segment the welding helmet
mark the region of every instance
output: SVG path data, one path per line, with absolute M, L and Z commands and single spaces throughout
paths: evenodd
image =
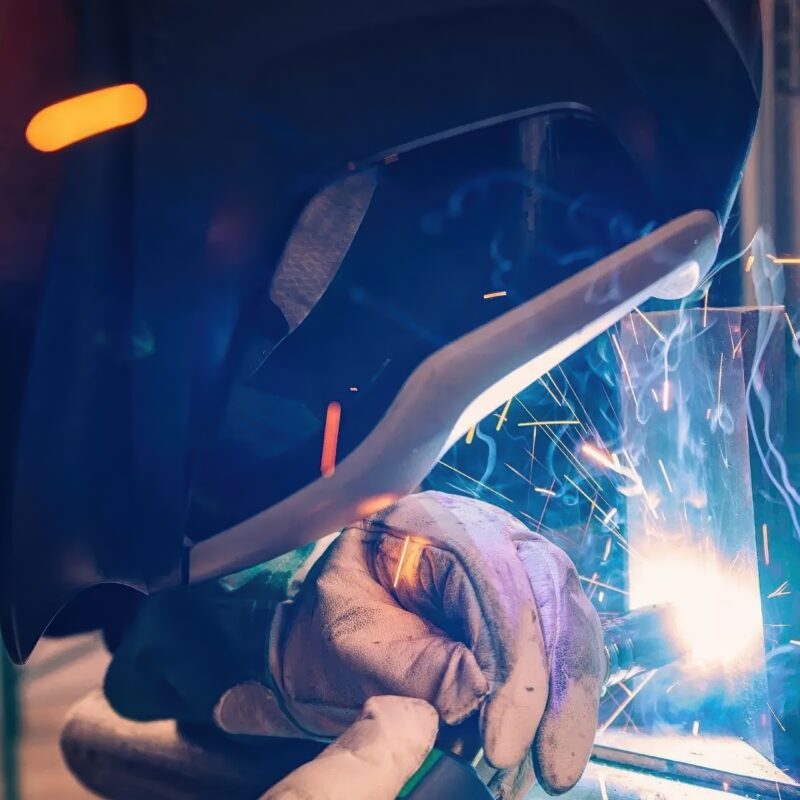
M 638 0 L 411 0 L 407 2 L 195 2 L 189 14 L 173 3 L 48 3 L 18 2 L 4 21 L 20 30 L 0 78 L 10 97 L 2 144 L 7 150 L 0 224 L 3 340 L 2 626 L 12 658 L 22 661 L 59 612 L 109 584 L 149 591 L 247 566 L 337 529 L 415 488 L 446 448 L 483 415 L 652 294 L 676 295 L 694 288 L 712 261 L 741 176 L 758 109 L 760 32 L 757 3 L 746 0 L 642 2 Z M 35 153 L 22 139 L 26 123 L 41 107 L 70 95 L 130 81 L 147 92 L 148 112 L 136 123 L 77 143 L 60 153 Z

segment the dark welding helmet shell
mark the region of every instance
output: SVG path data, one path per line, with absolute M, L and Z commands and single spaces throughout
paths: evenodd
M 337 456 L 341 464 L 370 436 L 416 368 L 432 354 L 567 279 L 598 259 L 687 211 L 707 208 L 721 226 L 728 218 L 758 112 L 758 7 L 740 2 L 707 4 L 698 0 L 433 1 L 400 3 L 237 0 L 194 3 L 190 14 L 174 3 L 84 3 L 63 31 L 74 33 L 71 76 L 60 96 L 129 80 L 144 87 L 149 111 L 137 124 L 78 143 L 62 154 L 26 154 L 20 165 L 51 157 L 61 165 L 49 178 L 45 253 L 3 298 L 4 326 L 19 347 L 4 353 L 6 368 L 2 607 L 3 638 L 13 659 L 23 661 L 59 610 L 88 588 L 120 583 L 145 592 L 192 578 L 192 552 L 221 531 L 297 496 L 320 478 L 320 451 L 327 410 L 334 401 L 342 411 Z M 442 429 L 441 440 L 409 452 L 386 452 L 424 474 L 453 431 Z M 389 498 L 372 491 L 358 508 L 365 513 Z M 330 531 L 297 529 L 295 545 Z M 205 576 L 225 569 L 224 544 Z

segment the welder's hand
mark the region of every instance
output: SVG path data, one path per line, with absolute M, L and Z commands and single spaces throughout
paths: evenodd
M 433 492 L 409 496 L 382 513 L 344 531 L 310 573 L 296 599 L 280 606 L 273 622 L 269 648 L 270 687 L 249 683 L 232 688 L 220 699 L 214 715 L 219 726 L 234 734 L 336 736 L 353 720 L 369 697 L 387 694 L 419 697 L 432 704 L 446 723 L 456 724 L 478 710 L 486 758 L 501 771 L 493 787 L 499 797 L 520 797 L 536 774 L 544 788 L 553 793 L 565 791 L 578 780 L 587 762 L 594 737 L 603 668 L 601 631 L 598 618 L 582 591 L 574 568 L 566 555 L 501 509 L 476 500 Z
M 268 791 L 260 800 L 395 800 L 405 783 L 421 765 L 433 746 L 438 728 L 438 717 L 435 710 L 425 701 L 413 698 L 392 696 L 380 696 L 369 699 L 356 721 L 316 758 L 295 770 Z

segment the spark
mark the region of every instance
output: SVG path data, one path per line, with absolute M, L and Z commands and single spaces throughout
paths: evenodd
M 764 555 L 764 559 L 765 565 L 770 565 L 769 538 L 768 527 L 766 523 L 762 523 L 762 532 Z
M 800 648 L 800 640 L 789 640 L 789 643 L 792 645 L 799 646 Z
M 598 602 L 603 604 L 605 596 L 604 591 L 600 591 L 599 593 L 598 591 Z
M 766 704 L 768 708 L 773 717 L 784 733 L 787 731 L 783 724 L 774 711 L 769 703 Z
M 531 427 L 535 428 L 540 427 L 550 427 L 566 425 L 581 425 L 580 421 L 576 419 L 571 420 L 560 420 L 540 421 L 536 420 L 523 422 L 518 423 L 518 427 Z
M 597 508 L 597 504 L 595 500 L 588 495 L 574 480 L 567 475 L 564 475 L 565 479 L 585 497 L 590 503 L 593 510 Z
M 731 343 L 732 349 L 734 346 L 733 335 L 733 331 L 732 326 L 728 322 L 727 329 L 728 327 L 729 336 Z
M 357 386 L 352 386 L 350 387 L 349 388 L 350 392 L 351 392 L 355 393 L 359 391 Z
M 724 354 L 720 352 L 720 360 L 718 376 L 717 404 L 717 418 L 719 418 L 721 411 L 721 388 L 722 380 L 723 360 Z
M 785 310 L 785 316 L 790 330 L 793 338 L 797 342 L 798 337 L 789 314 Z
M 732 352 L 732 358 L 735 358 L 737 353 L 741 349 L 745 336 L 748 334 L 746 330 L 742 335 L 738 343 L 734 348 Z
M 660 399 L 657 392 L 655 388 L 651 388 L 651 393 L 655 402 L 660 404 Z
M 658 463 L 666 483 L 668 489 L 671 495 L 673 493 L 673 489 L 670 481 L 665 467 L 662 460 L 659 457 Z
M 789 583 L 788 580 L 782 583 L 778 588 L 768 595 L 768 599 L 771 599 L 779 597 L 787 596 L 791 594 L 791 592 L 788 588 Z
M 703 328 L 706 328 L 707 324 L 708 310 L 708 300 L 709 298 L 710 284 L 706 289 L 704 296 L 703 315 Z
M 514 501 L 482 482 L 465 473 L 453 466 L 443 461 L 439 460 L 438 463 L 443 466 L 457 473 L 462 477 L 467 479 L 498 496 L 510 503 Z
M 549 371 L 544 374 L 551 382 L 553 386 L 561 397 L 564 403 L 568 402 L 566 396 L 559 386 L 553 378 Z
M 471 766 L 476 769 L 480 763 L 484 755 L 484 750 L 482 746 L 478 751 L 475 756 L 471 762 Z
M 404 542 L 399 561 L 397 567 L 393 582 L 393 588 L 396 588 L 401 574 L 402 568 L 406 555 L 408 547 L 410 536 L 406 536 Z
M 513 397 L 510 397 L 505 404 L 497 422 L 496 429 L 499 432 L 507 418 L 508 411 L 510 407 Z
M 610 520 L 614 518 L 618 512 L 618 510 L 616 507 L 612 507 L 607 513 L 602 520 L 602 524 L 606 525 Z
M 661 341 L 666 341 L 666 338 L 652 322 L 642 313 L 638 307 L 633 309 L 641 318 L 651 329 Z
M 773 263 L 781 265 L 800 265 L 800 257 L 792 256 L 779 257 L 775 255 L 768 254 L 767 256 Z
M 698 719 L 693 722 L 692 729 L 692 735 L 696 738 L 699 734 L 700 723 Z
M 663 398 L 662 409 L 664 412 L 668 411 L 669 405 L 670 388 L 669 377 L 669 369 L 668 348 L 664 347 L 664 369 L 663 392 Z
M 628 381 L 629 387 L 635 404 L 638 406 L 638 402 L 627 363 L 615 333 L 611 333 L 612 343 L 614 344 L 620 358 L 624 373 Z
M 752 254 L 748 256 L 745 266 L 745 272 L 750 272 L 752 268 L 755 258 L 756 257 Z
M 608 795 L 604 775 L 601 773 L 599 771 L 597 776 L 601 797 L 602 800 L 608 800 Z
M 595 461 L 602 466 L 615 472 L 619 470 L 618 464 L 615 464 L 611 457 L 596 447 L 589 443 L 584 443 L 581 447 L 581 452 L 588 457 Z
M 558 369 L 565 381 L 568 388 L 572 392 L 576 399 L 587 420 L 590 420 L 590 416 L 588 412 L 582 402 L 580 397 L 573 387 L 568 378 L 562 367 L 559 365 Z M 577 417 L 577 414 L 574 415 Z
M 633 317 L 632 312 L 629 312 L 630 324 L 631 330 L 633 334 L 635 342 L 638 346 L 639 343 L 637 333 Z
M 598 731 L 598 733 L 604 733 L 608 728 L 617 718 L 625 708 L 654 676 L 656 670 L 653 670 L 646 674 L 636 688 L 624 702 L 618 706 L 608 719 L 601 726 Z
M 606 543 L 602 559 L 602 563 L 606 563 L 610 555 L 613 543 L 611 537 L 606 538 Z
M 486 300 L 505 297 L 507 296 L 507 291 L 493 291 L 495 292 L 490 292 L 483 294 L 483 299 Z
M 630 595 L 628 592 L 619 588 L 597 580 L 594 577 L 590 578 L 583 576 L 579 576 L 580 580 L 591 585 L 605 589 L 626 596 Z
M 568 547 L 574 545 L 574 541 L 570 537 L 565 536 L 555 529 L 543 525 L 539 525 L 539 521 L 527 513 L 520 511 L 520 515 L 525 517 L 533 522 L 537 524 L 536 532 L 545 531 L 551 540 L 561 539 Z
M 556 493 L 552 489 L 548 489 L 534 486 L 534 490 L 538 493 L 550 497 L 555 497 Z
M 586 522 L 583 527 L 581 531 L 579 547 L 582 549 L 585 543 L 589 528 L 594 517 L 595 513 L 595 508 L 593 505 L 590 509 Z M 594 573 L 593 578 L 597 577 L 598 573 Z M 595 495 L 595 502 L 597 498 L 597 495 Z
M 542 511 L 537 525 L 537 530 L 541 529 L 544 516 L 551 497 L 555 495 L 553 491 L 555 484 L 555 480 L 551 483 L 550 492 L 545 495 L 546 499 L 543 505 Z
M 107 87 L 68 98 L 43 108 L 32 117 L 25 131 L 25 138 L 33 149 L 43 152 L 54 152 L 77 142 L 119 127 L 130 125 L 142 118 L 147 108 L 147 98 L 145 93 L 137 84 L 127 83 Z
M 471 445 L 473 441 L 476 434 L 476 425 L 474 425 L 469 428 L 465 440 L 467 445 Z
M 341 414 L 341 405 L 337 402 L 333 400 L 327 407 L 323 438 L 323 443 L 321 461 L 321 473 L 323 477 L 328 477 L 332 476 L 335 470 L 336 456 Z
M 553 399 L 559 406 L 562 406 L 562 402 L 553 392 L 547 384 L 543 379 L 544 378 L 539 378 L 537 382 L 541 383 Z
M 446 482 L 445 485 L 453 489 L 457 492 L 468 494 L 476 499 L 480 499 L 476 491 L 463 486 L 459 486 L 451 482 Z
M 636 470 L 630 457 L 624 450 L 623 452 L 631 466 L 630 469 L 623 467 L 616 455 L 614 454 L 610 456 L 599 449 L 588 443 L 584 442 L 581 448 L 581 452 L 586 456 L 590 457 L 602 466 L 610 470 L 631 480 L 641 489 L 646 501 L 647 508 L 655 515 L 655 512 L 649 497 L 642 486 L 641 478 Z
M 583 466 L 575 456 L 563 443 L 559 437 L 552 433 L 551 426 L 540 426 L 540 427 L 557 448 L 561 451 L 567 460 L 574 465 L 577 471 L 602 494 L 602 490 L 599 484 Z M 516 398 L 518 402 L 532 420 L 536 422 L 536 419 L 522 401 Z M 534 428 L 535 431 L 540 428 Z
M 531 481 L 529 478 L 524 475 L 510 464 L 504 462 L 504 464 L 508 469 L 521 478 L 527 483 L 532 486 L 535 490 L 539 490 Z

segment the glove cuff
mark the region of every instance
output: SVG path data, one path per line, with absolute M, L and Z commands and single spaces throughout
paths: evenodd
M 331 741 L 334 736 L 320 735 L 307 729 L 299 723 L 288 708 L 284 698 L 280 656 L 282 639 L 285 628 L 290 623 L 293 604 L 291 599 L 299 590 L 309 571 L 339 534 L 334 533 L 305 548 L 294 551 L 264 564 L 220 580 L 223 589 L 240 597 L 249 595 L 257 598 L 258 614 L 266 621 L 262 629 L 266 635 L 260 659 L 262 665 L 258 672 L 258 679 L 241 683 L 231 688 L 221 696 L 214 709 L 214 720 L 218 727 L 230 734 L 312 739 L 325 742 Z
M 330 736 L 321 735 L 306 728 L 297 720 L 287 706 L 280 685 L 280 665 L 279 652 L 282 628 L 291 612 L 291 600 L 278 605 L 268 629 L 266 662 L 262 681 L 247 681 L 232 687 L 221 696 L 214 709 L 213 715 L 216 725 L 227 734 L 309 739 L 324 742 L 332 741 L 338 731 L 332 732 Z

